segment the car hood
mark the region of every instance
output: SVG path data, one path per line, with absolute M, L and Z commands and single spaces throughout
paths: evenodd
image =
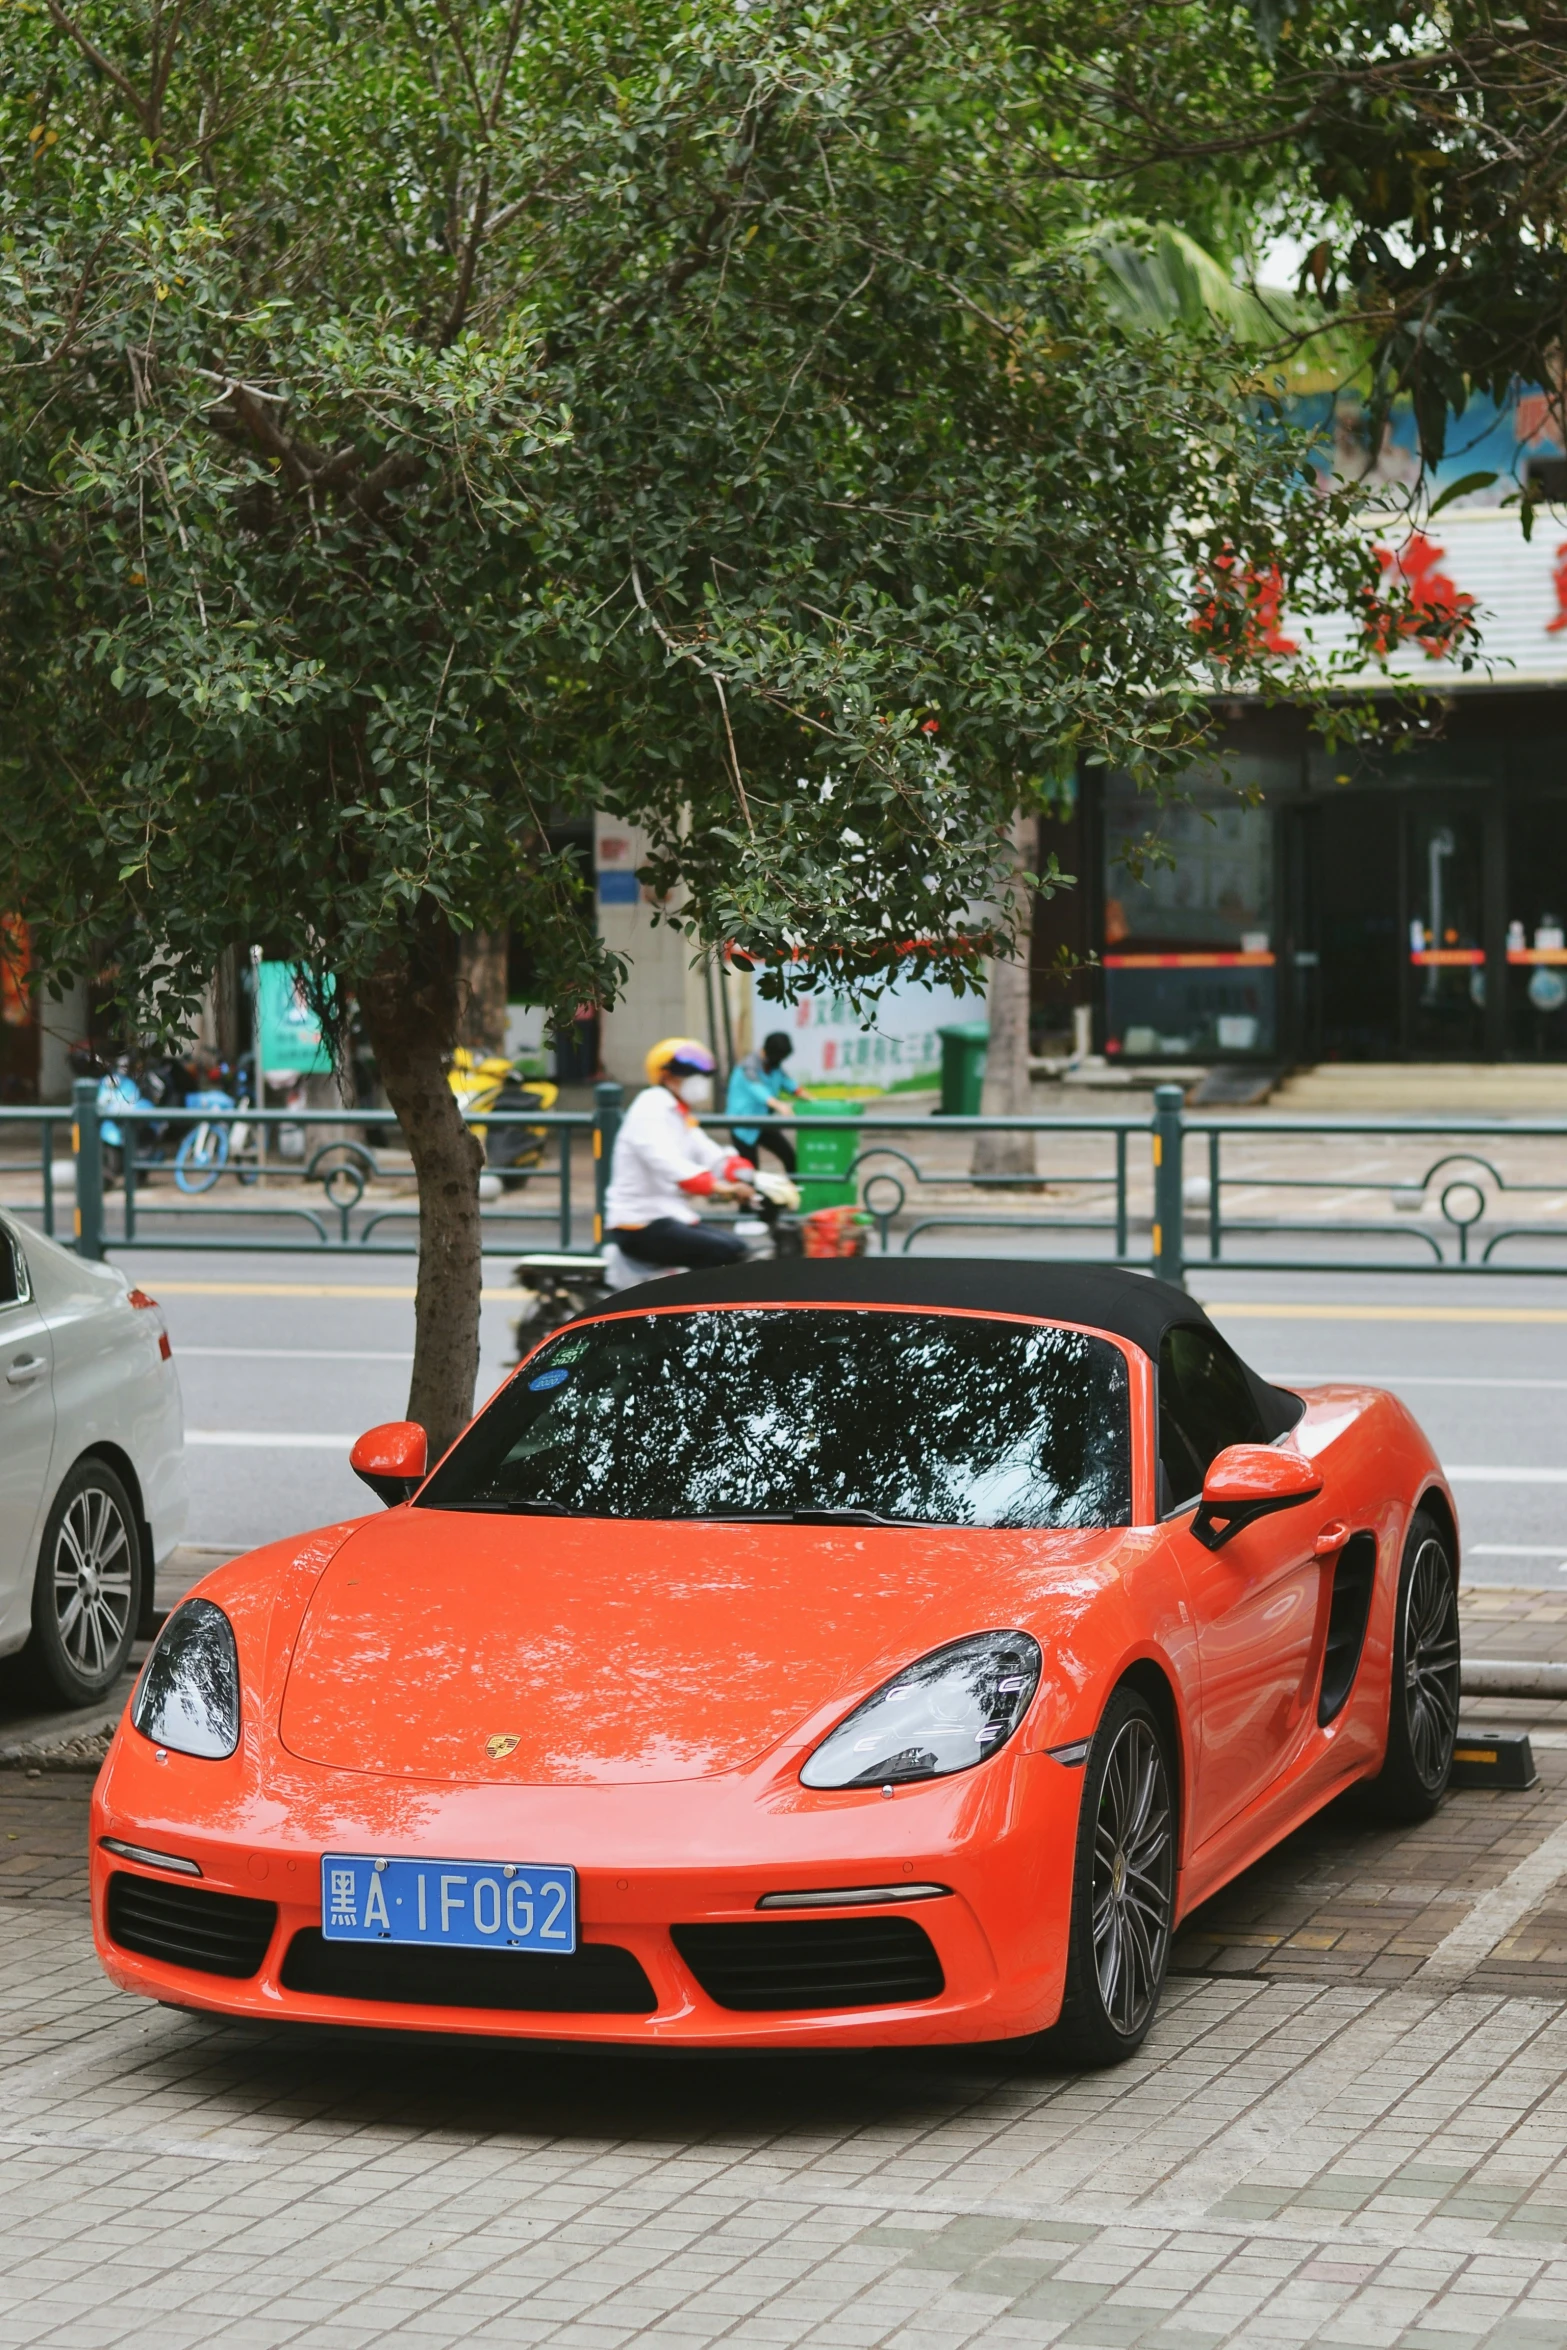
M 753 1526 L 530 1518 L 402 1509 L 362 1526 L 337 1553 L 316 1586 L 298 1634 L 281 1705 L 280 1739 L 296 1757 L 336 1767 L 426 1780 L 562 1784 L 692 1779 L 744 1767 L 834 1699 L 854 1700 L 911 1657 L 970 1631 L 1030 1619 L 1049 1593 L 1085 1595 L 1115 1535 Z

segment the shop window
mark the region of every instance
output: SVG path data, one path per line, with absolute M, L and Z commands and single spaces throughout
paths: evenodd
M 1275 1048 L 1275 1002 L 1272 814 L 1265 805 L 1248 805 L 1235 790 L 1196 785 L 1183 801 L 1163 808 L 1138 793 L 1128 778 L 1114 777 L 1107 784 L 1105 803 L 1106 858 L 1104 943 L 1107 1053 L 1135 1058 L 1269 1055 Z M 1157 853 L 1128 849 L 1152 832 L 1158 840 Z

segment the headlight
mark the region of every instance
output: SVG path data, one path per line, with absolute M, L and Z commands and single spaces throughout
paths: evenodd
M 162 1631 L 135 1696 L 132 1724 L 144 1737 L 165 1748 L 203 1758 L 218 1759 L 232 1755 L 239 1741 L 240 1699 L 237 1648 L 228 1617 L 215 1604 L 197 1597 L 177 1607 Z
M 1039 1644 L 1025 1632 L 997 1631 L 968 1637 L 937 1650 L 903 1670 L 847 1717 L 812 1754 L 799 1775 L 812 1788 L 837 1788 L 914 1781 L 952 1774 L 974 1766 L 999 1748 L 1019 1726 L 1038 1686 L 1042 1662 Z

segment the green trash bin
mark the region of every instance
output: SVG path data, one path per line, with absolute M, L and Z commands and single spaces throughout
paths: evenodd
M 940 1115 L 955 1116 L 979 1115 L 988 1048 L 988 1023 L 970 1022 L 945 1026 L 938 1031 L 942 1050 Z
M 862 1102 L 801 1100 L 795 1104 L 794 1131 L 798 1157 L 797 1179 L 801 1193 L 802 1214 L 827 1206 L 855 1205 L 857 1201 L 857 1186 L 852 1170 L 859 1145 L 857 1129 L 851 1122 L 863 1117 Z

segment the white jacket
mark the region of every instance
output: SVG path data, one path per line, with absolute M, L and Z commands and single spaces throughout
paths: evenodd
M 692 1225 L 700 1220 L 695 1200 L 712 1192 L 714 1179 L 738 1166 L 749 1175 L 750 1164 L 739 1159 L 731 1146 L 702 1132 L 693 1116 L 666 1086 L 649 1084 L 635 1099 L 623 1118 L 614 1145 L 605 1209 L 605 1230 L 642 1227 L 664 1217 Z

